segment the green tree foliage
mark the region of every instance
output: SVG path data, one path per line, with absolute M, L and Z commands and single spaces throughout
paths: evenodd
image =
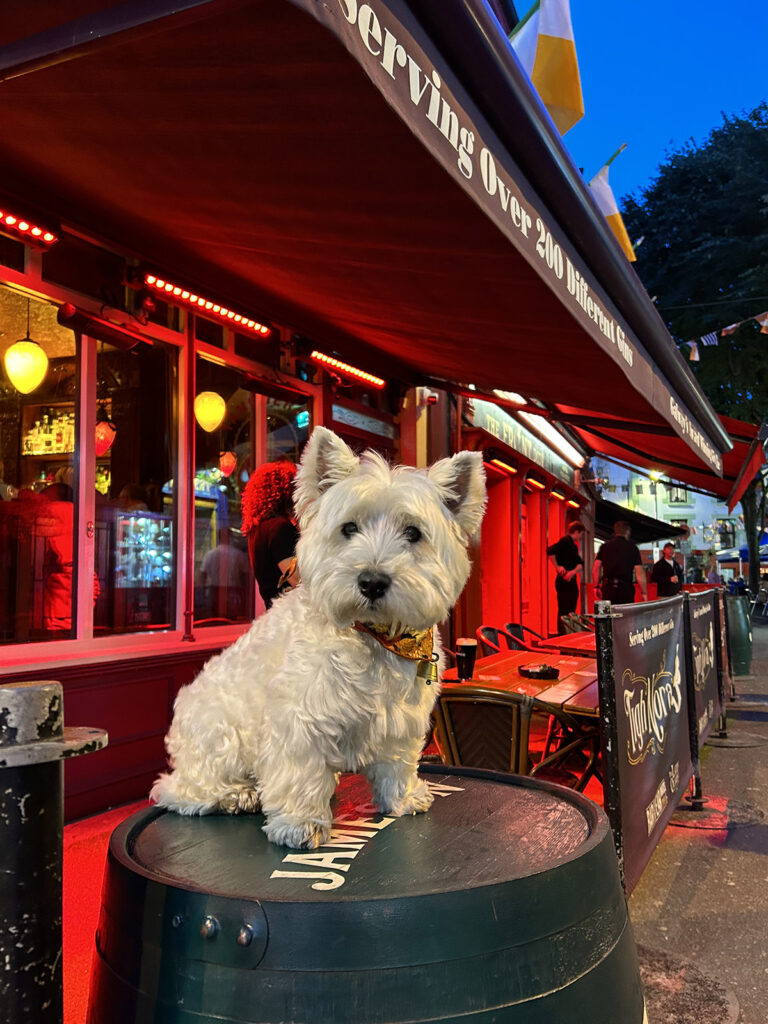
M 764 102 L 744 116 L 726 116 L 699 147 L 691 141 L 679 151 L 669 154 L 649 186 L 622 200 L 623 217 L 631 239 L 644 239 L 637 248 L 635 268 L 674 338 L 681 344 L 718 331 L 718 347 L 699 347 L 700 361 L 689 364 L 716 411 L 758 425 L 768 418 L 768 337 L 751 317 L 768 310 L 768 103 Z M 757 524 L 763 522 L 763 489 L 759 478 L 742 501 L 749 544 L 756 543 Z M 738 321 L 746 321 L 733 335 L 720 337 L 719 330 Z M 750 583 L 757 586 L 757 557 L 750 557 Z M 690 349 L 684 344 L 681 351 L 687 359 Z

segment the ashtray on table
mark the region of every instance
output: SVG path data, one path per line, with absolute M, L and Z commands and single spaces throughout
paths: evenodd
M 559 677 L 559 669 L 555 666 L 550 665 L 546 663 L 522 665 L 518 668 L 519 675 L 529 678 L 548 680 L 557 680 Z

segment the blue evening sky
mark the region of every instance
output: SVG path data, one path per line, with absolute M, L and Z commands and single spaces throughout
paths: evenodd
M 738 114 L 751 110 L 768 96 L 768 0 L 734 0 L 730 4 L 708 0 L 665 0 L 643 4 L 638 0 L 569 0 L 586 114 L 562 139 L 577 166 L 582 167 L 588 181 L 624 141 L 628 147 L 611 166 L 609 183 L 617 200 L 649 183 L 666 153 L 676 151 L 690 138 L 701 144 L 712 129 L 722 123 L 721 113 Z M 525 0 L 516 5 L 521 15 L 528 9 Z

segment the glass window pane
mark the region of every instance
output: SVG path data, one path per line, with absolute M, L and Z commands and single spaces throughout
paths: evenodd
M 98 341 L 96 419 L 94 424 L 96 509 L 95 568 L 101 590 L 94 612 L 94 634 L 99 635 L 171 628 L 175 625 L 176 532 L 175 504 L 176 450 L 173 411 L 176 386 L 176 352 L 159 344 L 139 344 L 129 352 Z
M 74 487 L 75 417 L 78 396 L 75 335 L 57 324 L 56 307 L 0 286 L 0 352 L 5 372 L 0 380 L 0 643 L 6 644 L 69 638 L 74 635 L 73 595 L 76 590 L 77 569 L 73 554 L 77 512 Z M 31 354 L 33 363 L 40 361 L 39 381 L 25 377 L 26 356 Z M 39 357 L 42 349 L 48 361 Z
M 266 404 L 266 440 L 267 462 L 256 468 L 245 489 L 244 512 L 244 528 L 247 532 L 249 556 L 257 583 L 256 614 L 261 614 L 277 596 L 279 582 L 284 572 L 289 570 L 298 537 L 293 504 L 293 488 L 295 470 L 310 432 L 310 400 L 298 398 L 289 402 L 268 398 Z
M 236 371 L 198 358 L 195 444 L 196 462 L 195 485 L 194 619 L 197 626 L 249 621 L 254 615 L 254 590 L 245 540 L 241 527 L 240 494 L 248 478 L 251 455 L 252 392 L 242 387 L 243 377 Z

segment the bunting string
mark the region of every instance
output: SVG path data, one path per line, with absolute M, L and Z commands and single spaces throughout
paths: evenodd
M 757 322 L 760 327 L 760 333 L 768 334 L 768 311 L 728 325 L 717 330 L 704 334 L 700 338 L 683 343 L 689 346 L 689 361 L 700 361 L 700 355 L 699 346 L 718 346 L 718 336 L 725 337 L 734 334 L 739 327 L 751 320 Z

